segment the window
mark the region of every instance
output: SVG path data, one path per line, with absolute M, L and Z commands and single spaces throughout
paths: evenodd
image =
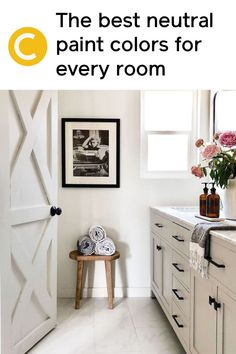
M 197 158 L 196 151 L 194 144 L 197 138 L 198 122 L 197 118 L 198 96 L 197 91 L 143 91 L 141 95 L 141 171 L 142 177 L 159 178 L 186 178 L 191 176 L 190 170 L 192 165 L 196 163 Z

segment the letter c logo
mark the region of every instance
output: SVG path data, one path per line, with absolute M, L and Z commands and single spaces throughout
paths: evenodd
M 32 27 L 24 27 L 14 32 L 10 38 L 8 48 L 9 48 L 9 52 L 12 58 L 18 63 L 25 66 L 31 66 L 36 64 L 40 62 L 44 57 L 47 51 L 47 42 L 45 36 L 38 30 Z

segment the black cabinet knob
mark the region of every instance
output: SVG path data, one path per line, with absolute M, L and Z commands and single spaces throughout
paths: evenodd
M 62 214 L 62 209 L 58 207 L 58 209 L 56 206 L 52 206 L 50 210 L 50 214 L 51 216 L 60 215 Z
M 176 241 L 180 242 L 184 242 L 184 239 L 179 238 L 179 236 L 177 235 L 172 235 L 172 239 L 173 237 Z
M 159 228 L 163 228 L 163 225 L 159 223 L 155 223 L 155 225 Z
M 180 272 L 184 272 L 184 269 L 179 268 L 179 267 L 178 263 L 172 263 L 173 266 Z
M 176 315 L 172 315 L 172 317 L 179 328 L 183 328 L 184 326 L 184 325 L 179 323 L 177 319 L 179 317 Z
M 180 296 L 179 297 L 178 290 L 179 289 L 172 289 L 172 291 L 175 295 L 178 300 L 184 300 L 184 297 Z

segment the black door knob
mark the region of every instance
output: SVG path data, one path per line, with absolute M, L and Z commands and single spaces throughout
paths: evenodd
M 211 305 L 215 303 L 215 298 L 214 298 L 210 296 L 209 297 L 209 305 Z
M 59 215 L 63 214 L 62 213 L 62 210 L 59 206 L 56 210 L 56 214 Z
M 214 308 L 217 312 L 218 308 L 221 308 L 221 304 L 216 302 L 214 302 Z
M 52 206 L 50 210 L 50 215 L 53 216 L 57 215 L 61 215 L 62 211 L 62 209 L 58 207 L 58 209 L 56 206 Z

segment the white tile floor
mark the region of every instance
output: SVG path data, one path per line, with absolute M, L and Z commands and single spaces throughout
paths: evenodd
M 156 300 L 145 298 L 132 299 L 115 299 L 115 307 L 112 311 L 107 308 L 107 299 L 82 299 L 80 310 L 74 310 L 74 303 L 73 299 L 60 299 L 58 302 L 58 326 L 32 349 L 29 354 L 69 354 L 126 354 L 130 353 L 135 354 L 184 354 L 184 351 L 169 323 L 162 311 Z

